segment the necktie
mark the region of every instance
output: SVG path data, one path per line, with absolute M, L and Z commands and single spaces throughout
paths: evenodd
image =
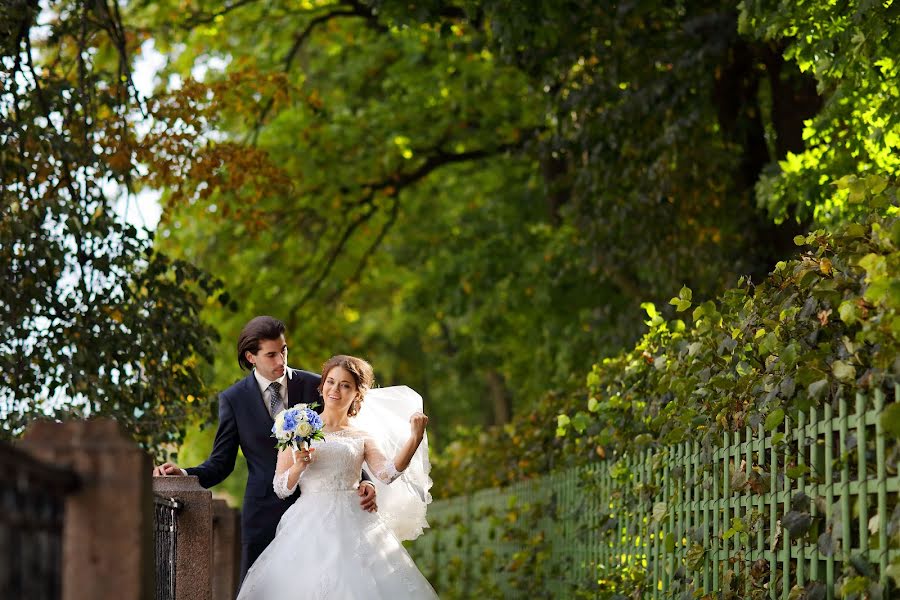
M 280 391 L 282 386 L 277 382 L 272 382 L 268 388 L 270 395 L 269 403 L 270 405 L 270 413 L 273 418 L 283 409 L 281 392 Z

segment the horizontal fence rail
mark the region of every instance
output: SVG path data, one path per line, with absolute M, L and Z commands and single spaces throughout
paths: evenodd
M 66 496 L 78 487 L 78 477 L 68 470 L 45 464 L 8 444 L 0 443 L 0 559 L 0 598 L 25 598 L 37 600 L 54 600 L 62 597 L 61 585 L 62 569 L 62 533 Z
M 720 598 L 836 598 L 856 592 L 884 598 L 900 597 L 892 576 L 900 576 L 900 489 L 896 445 L 888 455 L 880 417 L 885 405 L 884 393 L 877 391 L 868 398 L 862 394 L 773 423 L 723 435 L 720 446 L 705 446 L 694 440 L 524 482 L 502 489 L 481 490 L 473 495 L 435 502 L 429 509 L 430 531 L 410 546 L 411 552 L 442 598 L 601 597 L 614 593 L 643 598 L 699 597 Z M 900 389 L 894 389 L 894 402 L 900 400 Z

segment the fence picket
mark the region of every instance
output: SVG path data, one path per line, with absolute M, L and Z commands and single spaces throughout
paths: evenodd
M 818 429 L 817 412 L 815 407 L 810 408 L 808 432 L 803 434 L 806 436 L 804 441 L 807 445 L 808 449 L 808 463 L 810 470 L 810 482 L 807 493 L 810 498 L 810 515 L 815 523 L 818 516 L 818 507 L 815 499 L 818 495 L 818 484 L 821 472 L 819 469 L 817 458 L 818 446 Z M 818 582 L 820 577 L 819 570 L 819 563 L 817 549 L 814 548 L 810 554 L 810 564 L 809 568 L 810 580 Z

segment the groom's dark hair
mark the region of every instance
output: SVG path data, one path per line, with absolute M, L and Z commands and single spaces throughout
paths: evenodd
M 259 350 L 261 340 L 276 340 L 285 333 L 286 328 L 283 322 L 271 316 L 257 316 L 249 321 L 241 331 L 237 345 L 237 356 L 239 364 L 242 369 L 252 370 L 253 366 L 245 357 L 246 352 L 256 354 Z

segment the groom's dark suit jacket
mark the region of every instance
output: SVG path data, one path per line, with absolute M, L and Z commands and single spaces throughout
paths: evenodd
M 247 460 L 248 474 L 242 513 L 242 543 L 245 547 L 243 572 L 255 561 L 257 552 L 251 550 L 251 556 L 246 556 L 246 546 L 256 547 L 260 552 L 274 538 L 277 525 L 282 515 L 300 495 L 299 488 L 289 499 L 281 500 L 274 492 L 273 483 L 278 451 L 271 433 L 273 421 L 267 410 L 255 376 L 253 372 L 230 387 L 219 395 L 219 423 L 212 451 L 208 459 L 199 466 L 186 469 L 187 474 L 197 476 L 201 485 L 208 488 L 220 483 L 233 471 L 239 446 Z M 320 375 L 306 371 L 290 369 L 287 384 L 289 405 L 293 406 L 300 403 L 318 403 L 321 411 L 322 403 L 318 391 Z M 362 478 L 369 479 L 364 472 Z

